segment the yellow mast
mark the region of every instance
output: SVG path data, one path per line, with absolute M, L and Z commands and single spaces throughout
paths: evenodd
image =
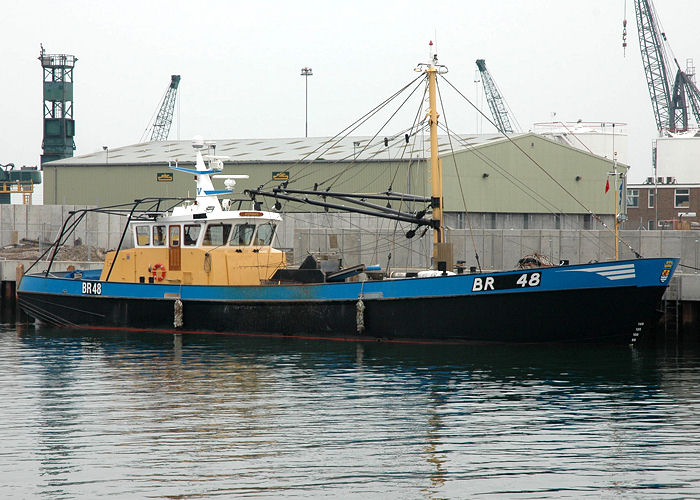
M 437 110 L 437 75 L 447 73 L 447 67 L 437 64 L 437 54 L 431 53 L 431 63 L 420 64 L 416 70 L 424 72 L 428 78 L 429 109 L 427 115 L 429 120 L 430 140 L 430 164 L 433 241 L 433 266 L 440 268 L 441 264 L 449 271 L 452 266 L 452 248 L 446 241 L 443 218 L 442 164 L 438 156 L 438 124 L 439 114 Z M 430 42 L 431 51 L 434 43 Z
M 433 63 L 424 71 L 428 75 L 429 99 L 429 109 L 428 113 L 429 119 L 430 141 L 430 172 L 432 189 L 431 191 L 432 217 L 435 225 L 433 229 L 433 235 L 434 245 L 443 242 L 443 229 L 442 210 L 443 200 L 440 163 L 438 155 L 438 142 L 437 127 L 439 115 L 437 111 L 436 96 L 436 78 L 438 70 Z

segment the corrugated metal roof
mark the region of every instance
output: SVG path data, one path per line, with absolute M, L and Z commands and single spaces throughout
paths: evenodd
M 239 139 L 206 140 L 207 144 L 216 144 L 215 155 L 231 157 L 226 163 L 249 162 L 271 162 L 278 163 L 316 160 L 320 158 L 329 161 L 350 161 L 354 159 L 362 161 L 422 158 L 429 156 L 429 141 L 422 134 L 414 139 L 410 137 L 407 145 L 404 136 L 390 137 L 388 149 L 384 144 L 385 137 L 357 136 L 336 140 L 330 137 L 306 138 Z M 119 147 L 55 161 L 51 165 L 79 166 L 104 165 L 110 163 L 122 165 L 155 164 L 176 161 L 185 163 L 194 161 L 192 141 L 188 140 L 141 143 Z M 453 136 L 451 145 L 447 136 L 439 136 L 439 154 L 445 154 L 450 152 L 451 147 L 458 151 L 499 139 L 505 139 L 499 134 L 471 135 Z

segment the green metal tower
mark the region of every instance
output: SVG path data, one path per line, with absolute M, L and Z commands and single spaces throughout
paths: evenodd
M 74 156 L 75 144 L 74 140 L 75 130 L 75 123 L 73 117 L 73 69 L 77 59 L 74 55 L 58 54 L 46 54 L 42 44 L 39 59 L 43 69 L 44 128 L 43 133 L 41 164 L 51 161 Z

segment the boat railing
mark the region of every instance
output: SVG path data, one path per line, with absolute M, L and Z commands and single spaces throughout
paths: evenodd
M 122 246 L 131 220 L 152 220 L 159 215 L 166 213 L 191 198 L 143 198 L 129 203 L 113 205 L 102 207 L 88 207 L 81 209 L 69 211 L 54 241 L 29 267 L 26 271 L 27 273 L 50 254 L 49 262 L 44 272 L 46 278 L 51 273 L 51 269 L 58 253 L 88 214 L 97 213 L 128 217 L 116 251 L 118 253 Z

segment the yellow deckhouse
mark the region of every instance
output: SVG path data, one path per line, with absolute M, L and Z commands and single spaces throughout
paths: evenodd
M 197 196 L 195 200 L 174 208 L 170 215 L 156 215 L 152 221 L 144 220 L 132 222 L 130 227 L 134 242 L 134 248 L 119 251 L 115 262 L 116 251 L 107 254 L 100 280 L 113 282 L 212 285 L 258 285 L 270 279 L 277 269 L 286 267 L 285 253 L 271 247 L 277 224 L 282 219 L 278 213 L 255 210 L 232 210 L 229 203 L 221 203 L 217 196 L 231 194 L 236 178 L 247 178 L 247 175 L 219 175 L 223 167 L 222 157 L 208 156 L 209 164 L 208 169 L 200 152 L 204 144 L 199 137 L 192 143 L 197 151 L 196 168 L 190 169 L 175 166 L 169 168 L 194 174 L 197 185 Z M 225 179 L 226 190 L 215 190 L 210 177 Z

